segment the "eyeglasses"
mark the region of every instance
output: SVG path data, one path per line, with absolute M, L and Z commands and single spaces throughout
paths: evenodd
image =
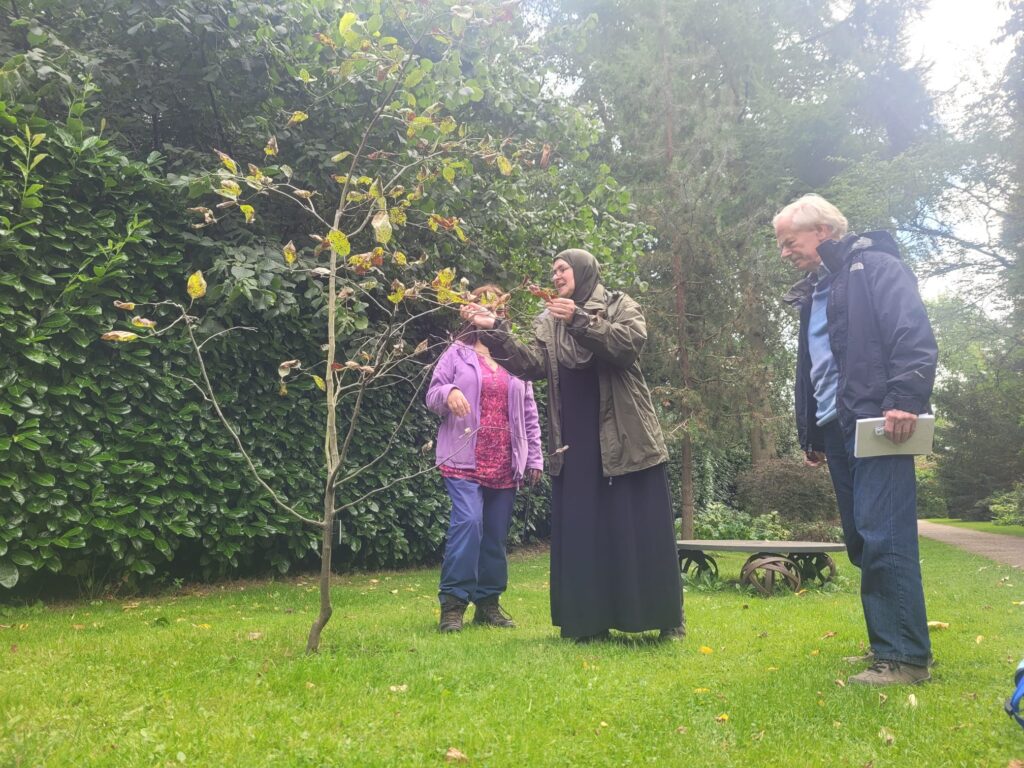
M 559 266 L 552 271 L 551 276 L 552 281 L 564 273 L 572 270 L 572 266 Z

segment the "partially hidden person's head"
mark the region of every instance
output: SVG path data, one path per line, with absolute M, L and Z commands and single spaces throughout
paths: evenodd
M 826 240 L 839 240 L 847 234 L 848 222 L 839 209 L 818 194 L 807 194 L 786 206 L 774 217 L 773 224 L 782 258 L 799 270 L 807 272 L 817 270 L 821 263 L 817 248 Z
M 581 249 L 566 249 L 556 255 L 552 265 L 552 281 L 559 297 L 572 299 L 577 303 L 582 303 L 589 299 L 599 282 L 599 265 L 595 257 L 588 251 Z
M 507 309 L 502 305 L 496 307 L 492 306 L 505 293 L 499 285 L 492 283 L 487 283 L 472 290 L 470 294 L 473 298 L 486 306 L 490 306 L 498 317 L 504 317 Z M 457 332 L 455 338 L 468 343 L 473 343 L 479 335 L 478 330 L 472 323 L 465 323 Z

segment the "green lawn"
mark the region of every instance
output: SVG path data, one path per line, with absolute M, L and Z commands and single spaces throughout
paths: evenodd
M 1024 537 L 1024 526 L 1020 525 L 997 525 L 991 522 L 984 521 L 965 521 L 957 519 L 943 518 L 928 518 L 928 522 L 970 529 L 982 532 L 1008 535 Z
M 728 585 L 718 591 L 688 591 L 689 638 L 679 643 L 627 639 L 582 646 L 560 641 L 548 621 L 546 555 L 515 556 L 507 606 L 521 626 L 513 631 L 471 627 L 456 637 L 436 634 L 436 571 L 360 574 L 337 579 L 335 610 L 321 655 L 306 658 L 302 650 L 317 598 L 312 579 L 225 585 L 161 598 L 0 609 L 0 766 L 443 766 L 452 746 L 468 756 L 470 766 L 861 766 L 999 766 L 1024 757 L 1024 732 L 1001 711 L 1024 640 L 1024 573 L 924 540 L 922 548 L 930 617 L 950 624 L 932 634 L 939 665 L 929 685 L 884 690 L 840 685 L 854 669 L 840 658 L 860 651 L 864 635 L 854 569 L 843 559 L 838 586 L 763 600 Z M 742 556 L 721 557 L 722 574 L 738 574 Z

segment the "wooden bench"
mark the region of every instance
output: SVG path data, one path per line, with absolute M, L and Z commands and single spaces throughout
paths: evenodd
M 724 551 L 752 553 L 742 568 L 740 578 L 741 583 L 753 585 L 761 594 L 768 596 L 773 593 L 777 580 L 788 584 L 794 592 L 799 590 L 803 581 L 816 579 L 823 584 L 834 579 L 837 567 L 828 553 L 845 551 L 845 544 L 825 542 L 744 540 L 678 540 L 677 544 L 681 571 L 686 575 L 692 567 L 698 576 L 704 573 L 718 574 L 717 562 L 709 552 Z

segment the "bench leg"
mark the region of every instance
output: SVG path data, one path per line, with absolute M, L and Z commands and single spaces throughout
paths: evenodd
M 714 557 L 700 550 L 683 549 L 679 549 L 679 556 L 680 570 L 682 574 L 687 575 L 692 567 L 697 578 L 704 574 L 709 573 L 716 578 L 718 577 L 718 566 Z
M 796 564 L 791 560 L 778 554 L 766 553 L 759 553 L 750 557 L 743 566 L 740 579 L 741 583 L 752 585 L 761 595 L 768 596 L 773 594 L 777 581 L 784 583 L 795 592 L 799 590 L 801 583 L 800 573 Z
M 836 564 L 829 554 L 821 552 L 813 553 L 799 553 L 789 554 L 788 558 L 795 563 L 803 580 L 817 580 L 823 585 L 835 578 L 837 571 Z

